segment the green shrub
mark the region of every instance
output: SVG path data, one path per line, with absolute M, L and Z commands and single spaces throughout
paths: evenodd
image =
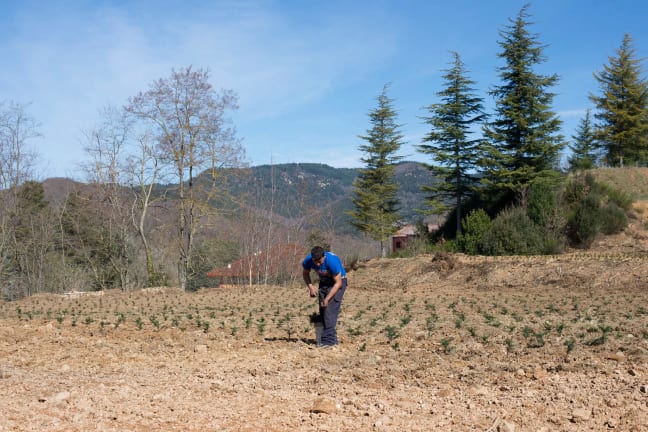
M 550 177 L 536 178 L 519 200 L 523 207 L 503 209 L 493 221 L 485 210 L 480 208 L 469 213 L 462 222 L 463 233 L 457 236 L 456 245 L 459 250 L 469 254 L 502 255 L 519 255 L 561 253 L 567 243 L 575 247 L 588 248 L 599 234 L 609 235 L 621 232 L 627 227 L 628 219 L 626 212 L 632 208 L 633 198 L 629 193 L 606 184 L 598 182 L 591 172 L 577 174 L 568 178 Z M 494 206 L 486 206 L 492 210 Z
M 451 239 L 438 244 L 433 247 L 432 250 L 434 252 L 438 251 L 452 253 L 461 252 L 463 251 L 462 246 L 459 245 L 458 240 L 454 239 Z
M 628 223 L 628 219 L 625 211 L 614 202 L 610 201 L 607 205 L 600 210 L 602 227 L 602 232 L 607 235 L 616 234 L 622 232 L 626 227 Z
M 634 200 L 631 194 L 603 183 L 600 183 L 601 192 L 605 194 L 610 202 L 614 203 L 616 206 L 625 211 L 629 211 L 632 207 Z
M 566 183 L 563 199 L 564 204 L 569 206 L 576 205 L 584 199 L 589 193 L 592 188 L 596 183 L 592 173 L 586 173 L 588 174 L 575 176 Z
M 565 203 L 570 209 L 566 229 L 570 243 L 577 247 L 588 248 L 592 243 L 598 234 L 602 233 L 608 235 L 621 232 L 627 226 L 628 222 L 626 211 L 632 208 L 633 197 L 624 191 L 603 183 L 596 182 L 593 175 L 589 174 L 575 177 L 568 182 L 564 195 Z
M 562 194 L 564 187 L 560 180 L 547 178 L 539 178 L 534 181 L 529 190 L 529 194 L 527 204 L 527 214 L 532 221 L 544 231 L 545 245 L 545 253 L 559 253 L 563 251 L 565 243 L 564 228 L 566 223 L 565 210 L 562 203 Z
M 482 252 L 488 255 L 528 255 L 543 254 L 547 253 L 547 244 L 543 230 L 531 220 L 524 209 L 519 207 L 513 207 L 502 211 L 493 221 L 491 225 L 491 229 L 485 233 L 479 245 Z
M 563 236 L 558 233 L 546 233 L 544 240 L 544 250 L 543 254 L 558 254 L 564 251 L 566 242 Z
M 596 237 L 601 231 L 603 226 L 602 223 L 600 203 L 600 197 L 592 193 L 586 196 L 576 204 L 568 219 L 567 227 L 567 231 L 570 241 L 574 246 L 586 248 L 590 246 Z
M 460 249 L 467 254 L 474 255 L 481 253 L 480 247 L 479 246 L 484 236 L 490 229 L 492 221 L 486 212 L 482 209 L 476 209 L 478 210 L 473 210 L 463 219 L 462 223 L 463 233 L 457 237 L 457 243 Z
M 539 226 L 549 228 L 557 224 L 557 218 L 560 213 L 558 210 L 560 206 L 558 192 L 558 185 L 555 180 L 543 178 L 538 178 L 530 185 L 527 206 L 527 213 L 531 220 Z

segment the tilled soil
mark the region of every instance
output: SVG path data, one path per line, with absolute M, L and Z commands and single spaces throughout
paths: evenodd
M 361 431 L 365 430 L 404 431 L 450 430 L 455 431 L 648 431 L 648 264 L 645 239 L 624 237 L 591 252 L 552 257 L 475 258 L 458 255 L 430 255 L 413 258 L 369 261 L 350 274 L 338 328 L 341 344 L 336 348 L 318 349 L 307 317 L 317 309 L 303 287 L 245 287 L 185 293 L 173 288 L 72 296 L 39 295 L 17 302 L 0 304 L 0 431 Z

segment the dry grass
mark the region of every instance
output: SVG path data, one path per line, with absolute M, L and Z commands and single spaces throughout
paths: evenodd
M 640 168 L 633 167 L 629 168 L 600 168 L 592 171 L 596 179 L 613 186 L 618 189 L 623 190 L 630 194 L 635 200 L 648 200 L 648 168 Z

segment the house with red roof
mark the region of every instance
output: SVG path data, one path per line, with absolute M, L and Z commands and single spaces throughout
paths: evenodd
M 393 235 L 391 237 L 391 252 L 394 253 L 406 249 L 411 242 L 419 236 L 416 226 L 412 225 L 406 225 L 401 228 Z M 436 231 L 440 228 L 438 224 L 427 224 L 427 229 L 429 233 Z
M 305 246 L 292 243 L 272 245 L 268 250 L 261 250 L 238 259 L 220 268 L 215 268 L 207 273 L 207 277 L 218 278 L 220 285 L 263 284 L 267 283 L 272 284 L 298 281 L 302 273 L 301 262 L 308 253 Z

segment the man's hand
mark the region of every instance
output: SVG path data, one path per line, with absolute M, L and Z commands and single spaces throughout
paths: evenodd
M 320 303 L 323 308 L 327 307 L 336 294 L 342 286 L 343 284 L 341 276 L 341 273 L 337 273 L 339 274 L 334 275 L 334 279 L 335 283 L 334 284 L 331 288 L 327 295 Z
M 310 296 L 311 297 L 316 297 L 317 295 L 317 291 L 315 287 L 311 284 L 308 284 L 308 288 Z

